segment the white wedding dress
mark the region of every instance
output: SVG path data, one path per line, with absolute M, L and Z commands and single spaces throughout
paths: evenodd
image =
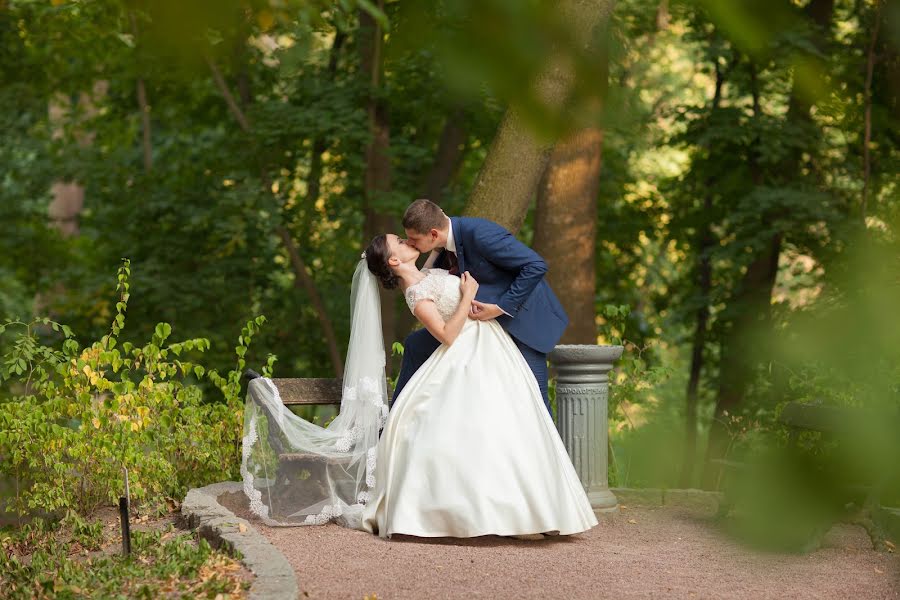
M 509 334 L 495 321 L 468 320 L 452 346 L 441 345 L 408 382 L 392 408 L 377 446 L 373 488 L 357 525 L 384 538 L 397 533 L 425 537 L 469 537 L 485 535 L 515 535 L 554 532 L 564 535 L 582 532 L 598 524 L 581 483 L 544 404 L 534 376 Z M 425 279 L 407 289 L 406 298 L 411 310 L 421 301 L 432 301 L 446 321 L 455 311 L 460 300 L 460 278 L 441 269 L 427 269 Z

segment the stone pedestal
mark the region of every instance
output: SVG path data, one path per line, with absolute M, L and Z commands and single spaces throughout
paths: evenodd
M 549 358 L 557 373 L 556 382 L 556 395 L 559 433 L 593 507 L 596 513 L 618 512 L 617 500 L 608 487 L 608 374 L 623 351 L 623 346 L 569 345 L 559 345 L 549 354 Z

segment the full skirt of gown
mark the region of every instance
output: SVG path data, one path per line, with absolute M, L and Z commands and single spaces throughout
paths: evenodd
M 362 516 L 362 529 L 385 537 L 402 534 L 424 537 L 470 537 L 494 534 L 503 536 L 555 532 L 565 535 L 586 531 L 598 522 L 544 402 L 533 374 L 509 334 L 495 321 L 468 320 L 452 346 L 441 345 L 411 378 L 395 402 L 377 446 L 376 483 Z

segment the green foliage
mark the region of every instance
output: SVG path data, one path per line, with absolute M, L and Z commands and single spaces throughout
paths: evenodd
M 218 551 L 214 551 L 205 540 L 187 532 L 177 532 L 171 526 L 165 531 L 136 531 L 132 533 L 132 554 L 128 556 L 98 552 L 102 538 L 102 522 L 91 523 L 75 522 L 49 527 L 37 522 L 23 528 L 16 537 L 0 535 L 0 586 L 6 598 L 97 598 L 125 597 L 134 598 L 184 597 L 215 597 L 222 594 L 240 594 L 249 585 L 235 576 L 237 566 L 233 559 Z
M 627 438 L 634 432 L 645 428 L 645 423 L 635 421 L 634 415 L 652 413 L 655 421 L 660 421 L 659 417 L 667 407 L 661 405 L 661 392 L 673 374 L 672 368 L 660 362 L 658 358 L 651 362 L 647 358 L 656 351 L 649 346 L 638 346 L 626 337 L 631 309 L 628 305 L 606 304 L 601 312 L 605 322 L 601 332 L 611 345 L 623 345 L 623 354 L 615 363 L 614 371 L 610 375 L 610 391 L 608 406 L 611 433 L 609 449 L 610 477 L 611 485 L 632 486 L 646 484 L 660 484 L 651 477 L 647 479 L 647 470 L 638 465 L 631 464 L 640 462 L 639 452 L 659 450 L 661 438 L 659 428 L 654 428 L 650 434 L 654 439 L 642 449 Z M 670 423 L 658 422 L 664 429 L 670 427 Z M 673 454 L 670 448 L 665 454 L 670 458 Z M 666 468 L 655 470 L 663 472 Z
M 237 363 L 261 364 L 276 348 L 286 375 L 332 376 L 331 354 L 322 340 L 322 322 L 277 232 L 283 228 L 294 241 L 339 340 L 348 338 L 348 282 L 374 210 L 398 216 L 409 199 L 423 195 L 448 123 L 460 126 L 462 137 L 441 204 L 450 213 L 459 213 L 506 108 L 513 105 L 542 133 L 583 124 L 582 101 L 604 91 L 602 166 L 598 197 L 595 310 L 610 342 L 627 341 L 614 400 L 646 409 L 633 425 L 613 411 L 621 435 L 680 441 L 688 366 L 699 312 L 708 309 L 699 394 L 699 433 L 707 431 L 717 399 L 726 346 L 738 344 L 750 385 L 727 419 L 737 449 L 768 427 L 788 394 L 811 398 L 825 391 L 841 401 L 872 393 L 860 381 L 892 380 L 891 369 L 834 370 L 834 360 L 772 361 L 772 342 L 796 333 L 819 293 L 835 288 L 856 231 L 896 236 L 898 208 L 898 9 L 890 3 L 837 0 L 827 27 L 814 26 L 806 14 L 811 1 L 623 0 L 612 4 L 606 60 L 575 47 L 553 4 L 502 2 L 386 3 L 383 14 L 370 2 L 269 1 L 209 3 L 41 2 L 10 0 L 0 10 L 0 316 L 11 317 L 0 340 L 1 372 L 16 397 L 40 396 L 35 385 L 61 384 L 60 365 L 95 359 L 48 342 L 76 343 L 52 325 L 65 322 L 84 339 L 102 339 L 121 313 L 106 292 L 105 267 L 126 255 L 138 266 L 132 280 L 142 293 L 128 304 L 128 327 L 101 354 L 136 361 L 123 347 L 165 349 L 164 366 L 202 350 L 203 365 L 183 377 L 185 402 L 207 406 L 194 394 L 236 393 L 232 337 L 248 314 L 266 314 L 276 327 L 248 324 L 240 334 L 255 340 Z M 775 238 L 780 240 L 778 269 L 755 314 L 772 313 L 737 340 L 735 322 L 748 311 L 742 294 L 748 267 Z M 532 92 L 547 57 L 566 55 L 582 74 L 572 105 L 555 115 Z M 370 103 L 374 100 L 388 127 L 390 188 L 367 194 Z M 76 235 L 67 238 L 48 217 L 53 182 L 76 182 L 85 192 Z M 369 12 L 384 27 L 383 72 L 376 87 L 363 63 L 359 11 Z M 239 125 L 214 76 L 213 65 L 250 126 Z M 194 344 L 174 354 L 160 320 Z M 866 115 L 872 117 L 868 174 L 862 161 Z M 81 419 L 60 409 L 58 427 L 80 427 Z M 145 87 L 149 111 L 143 114 L 136 92 L 139 81 Z M 847 330 L 818 345 L 840 349 Z M 867 88 L 867 57 L 874 42 L 873 74 Z M 863 356 L 891 355 L 887 342 Z M 861 211 L 864 185 L 868 195 L 865 228 Z M 703 262 L 709 265 L 709 285 L 701 285 Z M 149 141 L 149 169 L 142 151 L 145 133 Z M 882 18 L 879 36 L 873 40 L 875 18 Z M 883 262 L 896 256 L 886 252 L 871 259 Z
M 265 319 L 261 316 L 247 323 L 235 348 L 237 367 L 222 375 L 191 358 L 209 349 L 209 340 L 200 338 L 171 342 L 172 326 L 159 322 L 149 342 L 140 347 L 120 340 L 130 299 L 130 262 L 125 260 L 118 274 L 116 313 L 108 334 L 82 349 L 69 328 L 44 318 L 27 323 L 9 321 L 0 328 L 0 335 L 18 334 L 2 359 L 1 381 L 11 388 L 14 394 L 0 405 L 0 476 L 14 482 L 16 494 L 6 500 L 9 509 L 21 515 L 40 513 L 84 515 L 124 494 L 127 467 L 132 502 L 146 512 L 162 511 L 168 499 L 179 499 L 188 488 L 234 476 L 240 462 L 240 440 L 243 424 L 243 401 L 239 384 L 248 347 Z M 41 343 L 38 337 L 39 326 L 64 336 L 61 350 Z M 198 383 L 207 378 L 222 392 L 222 401 L 206 400 Z M 275 358 L 270 357 L 265 370 L 269 375 Z
M 398 357 L 402 358 L 404 351 L 404 347 L 403 343 L 399 342 L 393 342 L 391 349 L 391 358 Z M 389 384 L 391 390 L 395 389 L 397 381 L 399 378 L 400 371 L 398 368 L 395 373 L 394 377 L 389 379 Z
M 900 455 L 900 446 L 896 433 L 900 418 L 900 329 L 895 319 L 884 318 L 900 301 L 900 289 L 897 285 L 900 262 L 882 258 L 900 256 L 898 238 L 867 231 L 834 264 L 829 288 L 785 327 L 780 338 L 770 343 L 771 361 L 758 371 L 746 405 L 738 415 L 726 415 L 732 425 L 732 455 L 752 463 L 752 468 L 728 481 L 730 491 L 741 501 L 739 513 L 733 524 L 737 534 L 759 546 L 778 550 L 807 551 L 816 547 L 835 519 L 849 515 L 853 518 L 872 501 L 890 507 L 900 502 L 900 477 L 896 468 Z M 812 410 L 837 411 L 837 418 L 823 418 L 827 431 L 800 431 L 795 444 L 789 441 L 787 429 L 776 421 L 789 400 L 811 405 Z
M 614 420 L 626 417 L 617 410 L 620 404 L 632 405 L 647 403 L 647 394 L 666 381 L 671 375 L 671 369 L 664 366 L 648 363 L 646 356 L 651 351 L 649 346 L 640 347 L 628 340 L 625 334 L 631 309 L 626 305 L 606 305 L 603 309 L 602 313 L 606 320 L 605 335 L 611 345 L 623 345 L 624 349 L 622 357 L 616 362 L 614 395 L 610 399 L 610 414 Z

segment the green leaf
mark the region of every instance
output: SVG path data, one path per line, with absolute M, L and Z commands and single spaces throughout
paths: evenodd
M 117 33 L 116 36 L 121 42 L 130 48 L 135 48 L 134 38 L 133 34 L 121 33 Z
M 160 323 L 156 325 L 156 326 L 154 331 L 161 341 L 166 339 L 170 335 L 172 330 L 171 326 L 167 323 Z

